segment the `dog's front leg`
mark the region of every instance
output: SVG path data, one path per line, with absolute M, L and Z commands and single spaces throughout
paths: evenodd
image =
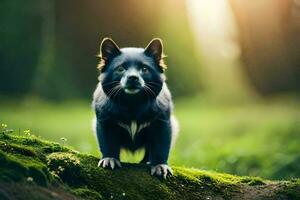
M 149 128 L 149 141 L 147 141 L 147 145 L 150 157 L 151 169 L 151 175 L 157 176 L 165 178 L 168 176 L 166 175 L 172 175 L 172 169 L 167 165 L 168 160 L 171 143 L 171 136 L 172 138 L 171 129 L 171 125 L 169 120 L 165 120 L 167 121 L 159 121 L 153 122 Z
M 108 121 L 97 121 L 96 127 L 97 137 L 100 148 L 100 150 L 102 154 L 102 158 L 99 162 L 98 165 L 99 167 L 115 169 L 113 168 L 117 167 L 121 167 L 120 158 L 120 138 L 116 129 L 116 125 L 115 127 L 112 122 Z

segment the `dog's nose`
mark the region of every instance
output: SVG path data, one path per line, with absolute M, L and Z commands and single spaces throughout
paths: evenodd
M 133 81 L 138 81 L 139 77 L 138 79 L 138 76 L 134 75 L 130 75 L 129 77 L 128 75 L 128 80 Z

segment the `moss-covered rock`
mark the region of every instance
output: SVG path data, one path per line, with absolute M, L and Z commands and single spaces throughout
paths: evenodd
M 103 169 L 97 167 L 98 158 L 92 156 L 79 153 L 56 143 L 45 141 L 33 136 L 26 137 L 4 134 L 0 134 L 0 199 L 135 199 L 203 199 L 207 200 L 212 199 L 268 199 L 272 200 L 279 199 L 300 199 L 300 179 L 288 181 L 269 181 L 254 177 L 241 177 L 232 175 L 194 169 L 178 167 L 173 167 L 174 171 L 174 175 L 163 181 L 150 175 L 148 165 L 129 164 L 123 163 L 121 169 L 111 170 Z

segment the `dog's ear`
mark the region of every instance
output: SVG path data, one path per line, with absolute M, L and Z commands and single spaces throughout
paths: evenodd
M 115 42 L 110 38 L 104 38 L 101 43 L 100 48 L 100 57 L 105 60 L 108 60 L 120 54 L 121 53 L 119 48 Z
M 153 38 L 155 39 L 152 39 L 150 43 L 149 43 L 145 49 L 145 54 L 148 56 L 152 57 L 157 61 L 158 61 L 162 58 L 163 52 L 163 47 L 162 40 L 158 38 Z
M 152 39 L 145 49 L 144 54 L 145 52 L 145 55 L 152 57 L 155 61 L 160 67 L 161 70 L 163 71 L 167 68 L 165 64 L 164 63 L 163 58 L 166 57 L 163 52 L 163 44 L 161 39 L 159 38 L 156 38 Z
M 112 39 L 108 38 L 104 38 L 101 43 L 100 48 L 100 53 L 98 57 L 100 57 L 100 61 L 97 68 L 102 72 L 105 70 L 106 69 L 104 69 L 108 60 L 120 54 L 121 54 L 121 52 L 119 48 L 115 42 Z

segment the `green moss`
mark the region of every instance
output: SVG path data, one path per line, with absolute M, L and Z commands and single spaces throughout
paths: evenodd
M 242 183 L 246 183 L 251 186 L 261 185 L 265 185 L 266 184 L 265 181 L 264 182 L 261 178 L 255 177 L 246 177 L 242 179 L 241 182 Z
M 37 155 L 33 148 L 27 146 L 23 146 L 18 144 L 8 144 L 4 142 L 1 142 L 0 140 L 0 149 L 6 152 L 15 153 L 17 153 L 28 156 L 37 156 Z
M 123 168 L 114 170 L 104 169 L 97 167 L 98 158 L 93 156 L 79 153 L 55 143 L 44 141 L 35 137 L 23 137 L 10 135 L 1 138 L 0 145 L 0 184 L 8 181 L 12 183 L 24 184 L 24 186 L 33 184 L 44 187 L 46 191 L 53 190 L 53 185 L 56 185 L 65 195 L 71 193 L 80 198 L 87 199 L 177 199 L 242 199 L 250 197 L 254 199 L 295 199 L 300 198 L 300 181 L 298 180 L 276 182 L 268 181 L 255 177 L 244 177 L 190 168 L 178 167 L 173 167 L 174 171 L 174 175 L 164 180 L 151 176 L 149 166 L 145 165 L 131 164 L 122 163 Z
M 81 173 L 82 172 L 79 158 L 77 158 L 75 154 L 62 152 L 60 153 L 56 152 L 51 154 L 47 157 L 47 163 L 49 170 L 61 178 L 61 180 L 71 186 L 77 186 L 84 185 L 85 183 Z
M 0 151 L 0 177 L 2 180 L 9 181 L 18 181 L 22 179 L 22 177 L 24 177 L 26 173 L 26 167 L 22 165 L 19 161 L 6 154 L 2 151 Z
M 6 154 L 2 151 L 0 154 L 1 158 L 1 162 L 0 160 L 1 166 L 1 174 L 0 179 L 10 180 L 15 181 L 19 180 L 26 179 L 29 177 L 33 179 L 32 180 L 40 185 L 46 186 L 51 177 L 47 169 L 46 165 L 43 164 L 33 159 L 29 158 L 25 158 L 25 156 L 16 155 L 10 154 L 12 153 Z
M 96 200 L 94 199 L 100 200 L 104 199 L 99 193 L 93 190 L 85 188 L 78 188 L 73 190 L 73 194 L 75 194 L 75 195 L 84 199 L 85 199 L 89 200 L 87 199 Z

